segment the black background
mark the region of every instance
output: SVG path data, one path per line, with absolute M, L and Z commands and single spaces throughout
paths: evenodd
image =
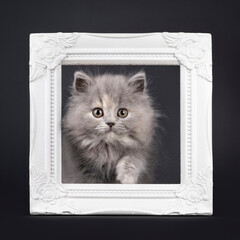
M 240 4 L 238 0 L 212 1 L 174 0 L 118 1 L 74 0 L 62 1 L 17 1 L 9 0 L 1 2 L 1 12 L 0 16 L 1 28 L 1 58 L 1 88 L 0 96 L 1 112 L 1 143 L 0 194 L 1 212 L 1 235 L 7 234 L 4 239 L 14 239 L 18 238 L 29 239 L 86 239 L 100 238 L 123 239 L 208 239 L 239 239 L 239 173 L 240 169 L 239 138 L 240 134 L 239 119 L 239 84 L 240 28 Z M 213 37 L 213 75 L 214 79 L 213 100 L 213 146 L 214 168 L 214 216 L 179 217 L 109 216 L 74 216 L 29 216 L 28 164 L 29 148 L 29 93 L 28 88 L 29 34 L 33 32 L 59 32 L 123 32 L 130 33 L 163 31 L 176 32 L 210 32 Z
M 67 65 L 69 66 L 62 66 L 62 114 L 64 115 L 66 111 L 66 104 L 71 94 L 70 88 L 73 84 L 74 72 L 80 70 L 89 71 L 93 74 L 103 74 L 107 72 L 115 74 L 134 74 L 141 70 L 141 69 L 145 71 L 147 80 L 147 88 L 152 99 L 153 99 L 153 107 L 166 116 L 158 119 L 159 128 L 155 129 L 155 133 L 156 133 L 154 141 L 156 163 L 154 179 L 153 183 L 168 184 L 180 183 L 180 66 L 165 66 L 133 65 L 129 66 L 125 65 L 112 66 L 108 65 L 100 66 L 93 65 L 77 66 Z

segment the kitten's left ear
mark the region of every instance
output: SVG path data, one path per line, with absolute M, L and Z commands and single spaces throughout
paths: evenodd
M 139 93 L 143 93 L 146 87 L 146 75 L 144 71 L 141 71 L 132 76 L 129 80 L 129 85 L 133 87 L 134 87 L 134 92 Z

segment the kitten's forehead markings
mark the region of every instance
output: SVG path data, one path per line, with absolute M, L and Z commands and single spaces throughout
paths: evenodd
M 103 106 L 102 101 L 97 101 L 92 105 L 95 107 L 100 107 L 101 108 Z
M 102 100 L 100 96 L 98 96 L 99 100 L 99 102 L 101 105 L 102 107 L 103 105 L 103 104 Z
M 114 116 L 115 107 L 116 107 L 111 97 L 108 97 L 110 96 L 106 94 L 102 96 L 103 107 L 105 110 L 106 108 L 108 113 L 107 117 L 107 121 L 109 121 L 114 122 L 114 118 L 113 114 Z
M 115 107 L 115 105 L 111 98 L 107 95 L 105 95 L 102 97 L 103 107 L 108 109 L 114 111 Z

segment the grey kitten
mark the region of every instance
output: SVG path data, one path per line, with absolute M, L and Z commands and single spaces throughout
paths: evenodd
M 121 183 L 125 184 L 146 183 L 151 183 L 153 179 L 154 162 L 151 157 L 153 136 L 157 123 L 158 112 L 152 107 L 152 102 L 146 88 L 146 76 L 144 71 L 139 72 L 133 76 L 110 74 L 106 74 L 94 76 L 81 71 L 75 72 L 72 93 L 67 106 L 67 111 L 63 119 L 63 173 L 63 183 Z

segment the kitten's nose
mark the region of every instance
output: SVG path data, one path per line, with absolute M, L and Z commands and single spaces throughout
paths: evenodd
M 111 122 L 107 122 L 106 124 L 111 128 L 115 123 Z

